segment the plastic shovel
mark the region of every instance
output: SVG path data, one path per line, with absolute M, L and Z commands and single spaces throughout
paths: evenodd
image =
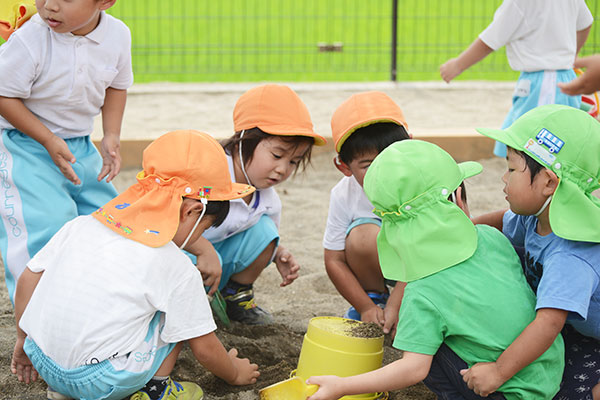
M 279 382 L 264 388 L 259 391 L 259 396 L 260 400 L 304 400 L 316 392 L 319 387 L 318 385 L 307 385 L 303 379 L 299 377 L 294 377 L 289 379 Z
M 220 292 L 216 291 L 212 296 L 208 295 L 207 296 L 210 303 L 211 308 L 214 314 L 226 327 L 230 327 L 231 323 L 226 311 L 226 304 L 225 300 Z

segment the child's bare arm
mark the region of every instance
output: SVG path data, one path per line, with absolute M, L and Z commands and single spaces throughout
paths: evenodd
M 496 228 L 502 232 L 503 226 L 503 217 L 507 210 L 506 208 L 502 210 L 494 211 L 489 213 L 483 214 L 479 216 L 471 218 L 472 222 L 475 224 L 482 224 L 491 226 Z
M 127 96 L 127 91 L 111 88 L 107 88 L 104 103 L 102 110 L 103 136 L 100 151 L 103 161 L 103 165 L 98 177 L 99 181 L 106 178 L 108 183 L 119 173 L 121 166 L 120 143 L 120 137 L 122 122 Z
M 324 249 L 324 260 L 326 271 L 330 279 L 338 291 L 361 315 L 361 320 L 365 322 L 374 322 L 382 326 L 385 323 L 383 310 L 372 302 L 348 265 L 344 250 L 334 250 Z
M 588 37 L 591 29 L 591 25 L 586 28 L 579 31 L 577 31 L 577 50 L 576 55 L 580 53 L 579 52 L 587 40 Z
M 218 255 L 211 242 L 202 236 L 194 243 L 186 245 L 185 250 L 195 255 L 197 258 L 196 266 L 202 275 L 204 285 L 210 287 L 208 294 L 211 295 L 215 293 L 218 287 L 222 273 L 222 270 Z
M 75 184 L 80 184 L 80 180 L 72 168 L 71 164 L 75 163 L 76 159 L 70 151 L 64 140 L 55 135 L 26 107 L 21 99 L 4 97 L 0 96 L 0 114 L 17 129 L 35 140 L 45 147 L 53 161 L 58 167 L 65 177 Z
M 425 379 L 429 372 L 433 356 L 409 352 L 404 352 L 403 358 L 376 370 L 359 375 L 341 378 L 334 376 L 314 376 L 308 379 L 307 383 L 312 384 L 316 384 L 320 386 L 318 390 L 315 394 L 308 398 L 308 400 L 330 400 L 337 399 L 346 395 L 352 395 L 365 393 L 382 392 L 395 390 L 413 385 Z
M 22 382 L 28 383 L 37 379 L 37 372 L 33 367 L 23 348 L 24 343 L 27 336 L 25 332 L 19 327 L 19 323 L 25 309 L 43 273 L 43 272 L 36 273 L 32 272 L 29 268 L 25 268 L 18 281 L 15 294 L 15 315 L 17 335 L 17 339 L 15 345 L 11 362 L 11 372 L 17 375 L 18 380 Z
M 480 61 L 495 50 L 488 46 L 478 37 L 471 45 L 456 58 L 450 59 L 440 67 L 440 74 L 444 81 L 449 82 L 468 68 Z
M 461 371 L 464 380 L 475 393 L 485 397 L 494 392 L 505 382 L 526 366 L 533 362 L 545 352 L 552 344 L 564 326 L 568 312 L 564 310 L 545 308 L 537 311 L 536 317 L 501 355 L 495 362 L 487 363 L 478 363 L 466 370 Z
M 188 340 L 188 342 L 196 359 L 207 369 L 220 378 L 233 385 L 245 385 L 255 383 L 259 375 L 257 364 L 253 364 L 246 358 L 242 359 L 237 357 L 237 349 L 231 349 L 228 353 L 220 341 L 215 334 L 212 332 L 208 334 Z
M 390 296 L 384 309 L 384 315 L 385 321 L 383 327 L 384 334 L 391 333 L 392 337 L 395 336 L 396 331 L 396 327 L 398 322 L 399 311 L 403 297 L 404 291 L 406 286 L 406 282 L 400 282 L 398 281 L 394 287 Z

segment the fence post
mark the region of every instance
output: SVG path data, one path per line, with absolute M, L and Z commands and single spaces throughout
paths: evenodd
M 391 51 L 391 81 L 395 82 L 397 79 L 397 28 L 398 0 L 392 0 L 392 27 L 391 32 L 392 30 Z

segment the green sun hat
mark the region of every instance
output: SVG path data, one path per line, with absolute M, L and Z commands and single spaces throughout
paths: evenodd
M 475 252 L 477 245 L 477 232 L 469 218 L 458 206 L 448 199 L 464 179 L 482 172 L 482 167 L 479 163 L 471 161 L 457 164 L 449 154 L 436 145 L 421 140 L 407 140 L 392 144 L 379 154 L 369 167 L 364 180 L 364 191 L 375 208 L 374 213 L 382 218 L 382 225 L 377 240 L 380 265 L 385 278 L 404 282 L 417 280 L 453 266 L 471 257 Z
M 550 203 L 549 210 L 549 219 L 552 230 L 557 236 L 570 240 L 600 243 L 600 200 L 591 193 L 600 188 L 600 123 L 586 112 L 575 108 L 561 105 L 543 105 L 524 114 L 509 127 L 503 130 L 478 128 L 477 131 L 514 149 L 525 152 L 540 164 L 554 172 L 559 177 L 559 183 Z

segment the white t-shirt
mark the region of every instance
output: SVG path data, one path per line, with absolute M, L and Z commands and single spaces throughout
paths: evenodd
M 277 227 L 279 227 L 282 207 L 280 198 L 273 187 L 257 190 L 254 193 L 250 204 L 246 204 L 242 199 L 231 200 L 229 213 L 221 225 L 217 227 L 211 227 L 204 232 L 203 236 L 211 242 L 216 243 L 224 240 L 255 225 L 262 215 L 267 215 L 274 221 Z M 233 160 L 231 155 L 227 155 L 230 173 L 233 180 L 234 174 Z
M 45 354 L 63 368 L 72 368 L 126 354 L 143 342 L 148 332 L 148 326 L 157 311 L 165 312 L 165 325 L 160 335 L 164 342 L 173 343 L 208 334 L 216 329 L 200 273 L 185 254 L 172 241 L 159 248 L 152 248 L 121 236 L 107 228 L 91 216 L 80 216 L 67 223 L 28 263 L 28 268 L 34 272 L 44 272 L 20 321 L 20 326 Z
M 505 46 L 510 67 L 514 70 L 530 72 L 534 71 L 572 69 L 576 54 L 577 44 L 576 32 L 591 26 L 593 17 L 584 0 L 505 0 L 496 11 L 492 22 L 478 37 L 487 45 L 495 50 Z
M 373 212 L 374 207 L 368 199 L 362 188 L 353 176 L 345 176 L 333 187 L 330 193 L 330 202 L 326 228 L 323 241 L 323 248 L 330 250 L 344 250 L 345 246 L 346 232 L 351 223 L 358 218 L 378 218 Z
M 67 33 L 54 33 L 37 13 L 19 29 L 12 34 L 7 42 L 0 47 L 0 96 L 23 99 L 25 106 L 54 134 L 64 139 L 89 135 L 93 132 L 93 118 L 101 112 L 107 88 L 126 89 L 133 84 L 133 76 L 131 62 L 131 37 L 129 29 L 122 21 L 102 12 L 99 24 L 93 31 L 83 37 Z M 0 129 L 13 129 L 12 125 L 0 116 Z

